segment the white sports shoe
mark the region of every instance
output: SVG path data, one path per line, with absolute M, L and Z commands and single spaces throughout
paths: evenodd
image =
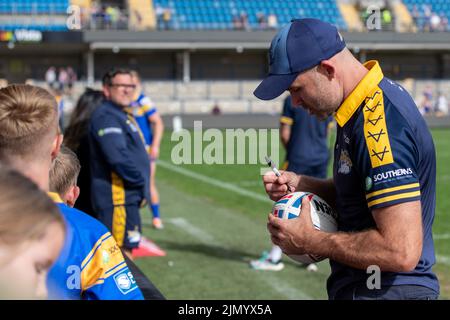
M 316 264 L 314 263 L 310 263 L 312 264 L 307 265 L 306 270 L 312 272 L 317 272 L 318 270 L 318 268 Z
M 262 255 L 260 259 L 250 261 L 250 267 L 256 270 L 281 271 L 284 267 L 284 265 L 281 261 L 275 262 L 274 262 L 269 258 L 269 254 L 265 251 Z

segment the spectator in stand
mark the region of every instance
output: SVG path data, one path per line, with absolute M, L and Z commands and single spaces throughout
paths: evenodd
M 232 21 L 233 23 L 233 29 L 237 30 L 241 30 L 243 29 L 242 22 L 239 16 L 237 15 L 233 15 Z
M 386 30 L 392 30 L 392 15 L 389 9 L 388 8 L 384 8 L 382 12 L 382 19 L 383 29 Z
M 450 31 L 449 26 L 449 21 L 446 15 L 444 14 L 442 14 L 441 22 L 442 24 L 442 30 L 445 32 Z
M 246 12 L 242 11 L 240 15 L 241 25 L 242 23 L 242 29 L 248 31 L 251 29 L 250 26 L 248 19 L 248 14 Z
M 63 93 L 67 85 L 68 81 L 68 74 L 65 68 L 61 67 L 60 69 L 59 67 L 58 78 L 58 89 Z
M 259 29 L 263 30 L 267 29 L 267 19 L 266 15 L 262 12 L 258 12 L 256 15 Z
M 413 21 L 414 25 L 420 30 L 422 28 L 420 24 L 420 13 L 417 7 L 417 5 L 414 5 L 412 11 L 411 10 L 411 14 Z
M 68 66 L 66 70 L 67 70 L 67 85 L 69 92 L 69 94 L 73 94 L 72 93 L 73 84 L 77 81 L 77 75 L 73 68 L 70 66 Z
M 91 29 L 95 29 L 93 30 L 100 28 L 101 24 L 102 14 L 102 10 L 98 2 L 96 0 L 91 6 L 91 26 L 90 24 Z
M 268 28 L 271 29 L 276 29 L 278 28 L 278 24 L 277 17 L 274 13 L 270 13 L 268 17 Z
M 434 32 L 439 31 L 440 31 L 441 25 L 441 19 L 439 15 L 437 13 L 433 12 L 431 15 L 430 20 L 430 31 Z
M 424 13 L 423 16 L 423 31 L 429 32 L 431 28 L 431 19 L 432 13 L 431 8 L 429 5 L 425 5 L 425 3 L 422 8 Z
M 169 8 L 164 8 L 163 15 L 163 26 L 165 30 L 169 30 L 171 28 L 172 10 Z
M 110 7 L 110 11 L 109 11 L 111 23 L 111 28 L 115 30 L 118 28 L 118 25 L 120 17 L 120 9 L 116 6 L 112 7 Z
M 46 71 L 45 76 L 45 78 L 46 82 L 49 87 L 49 88 L 54 89 L 57 76 L 56 73 L 56 68 L 53 66 L 52 66 Z

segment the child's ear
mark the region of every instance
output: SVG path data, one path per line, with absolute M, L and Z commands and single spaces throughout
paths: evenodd
M 67 205 L 71 207 L 74 207 L 75 203 L 79 196 L 80 192 L 80 188 L 77 186 L 72 186 L 66 194 L 65 199 L 64 199 Z

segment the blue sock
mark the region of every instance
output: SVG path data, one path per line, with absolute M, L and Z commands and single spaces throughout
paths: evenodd
M 151 207 L 150 205 L 153 215 L 154 218 L 158 218 L 160 217 L 159 210 L 159 203 L 155 204 L 151 204 Z

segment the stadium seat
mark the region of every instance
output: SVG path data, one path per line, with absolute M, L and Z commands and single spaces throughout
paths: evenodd
M 11 20 L 16 22 L 12 24 L 3 23 L 2 28 L 6 30 L 22 29 L 22 28 L 39 30 L 44 31 L 56 31 L 67 30 L 65 23 L 53 22 L 50 18 L 54 16 L 66 16 L 66 12 L 67 8 L 70 4 L 70 0 L 17 0 L 13 1 L 0 1 L 0 16 L 11 18 Z M 31 20 L 27 17 L 37 17 L 36 23 L 30 23 Z
M 174 24 L 179 26 L 183 29 L 233 29 L 232 17 L 243 12 L 247 13 L 249 26 L 252 29 L 259 29 L 256 13 L 263 12 L 266 16 L 273 12 L 277 17 L 279 26 L 287 24 L 291 19 L 308 16 L 322 19 L 336 25 L 340 30 L 346 30 L 347 27 L 337 7 L 336 0 L 304 1 L 266 0 L 257 1 L 237 0 L 233 1 L 223 0 L 213 0 L 191 1 L 180 0 L 176 1 L 158 0 L 153 1 L 154 6 L 167 7 L 171 9 L 173 13 L 172 19 Z

